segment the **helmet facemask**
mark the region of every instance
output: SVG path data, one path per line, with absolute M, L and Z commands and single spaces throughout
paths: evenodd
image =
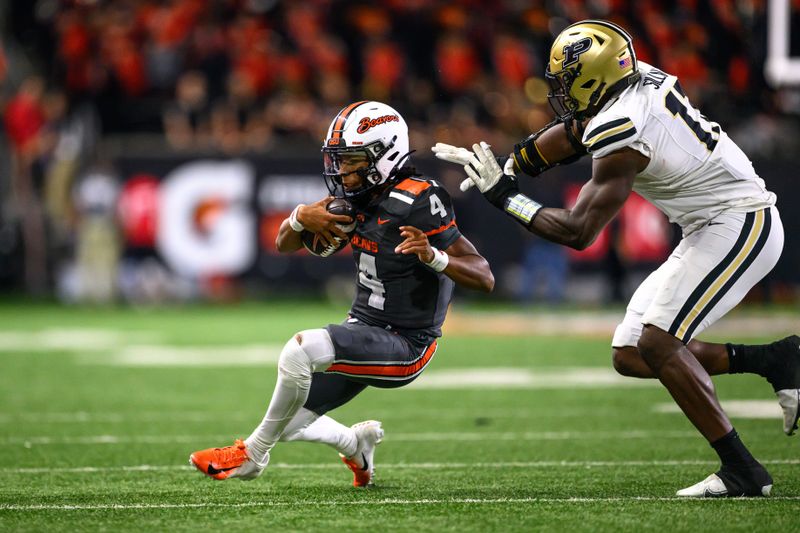
M 545 77 L 550 86 L 550 91 L 548 94 L 548 100 L 554 112 L 559 119 L 565 121 L 574 118 L 580 106 L 578 101 L 570 95 L 570 91 L 574 82 L 579 75 L 582 65 L 578 65 L 578 68 L 568 68 L 554 74 L 551 73 L 548 65 L 545 73 Z
M 389 176 L 382 176 L 377 167 L 377 163 L 395 144 L 393 138 L 391 143 L 387 146 L 379 140 L 363 146 L 351 147 L 326 146 L 322 148 L 324 169 L 323 175 L 328 189 L 333 196 L 342 197 L 358 202 L 368 197 L 366 193 L 389 180 Z M 361 186 L 353 190 L 347 190 L 343 183 L 343 177 L 351 173 L 342 173 L 342 164 L 346 158 L 357 158 L 365 160 L 368 164 L 355 170 L 361 179 Z

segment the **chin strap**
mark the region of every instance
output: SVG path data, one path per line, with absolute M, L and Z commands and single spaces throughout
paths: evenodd
M 381 184 L 376 184 L 369 188 L 347 196 L 349 200 L 357 202 L 369 202 L 373 195 L 369 194 L 378 190 L 382 190 L 382 186 L 396 180 L 400 180 L 412 177 L 423 176 L 412 166 L 400 166 L 417 150 L 412 150 L 399 158 L 397 162 L 389 173 L 385 182 Z M 355 171 L 364 181 L 369 175 L 369 168 L 362 168 Z
M 402 156 L 401 156 L 388 175 L 387 181 L 397 178 L 402 179 L 412 177 L 421 176 L 422 174 L 418 172 L 414 166 L 401 166 L 409 158 L 412 153 L 416 152 L 416 150 L 412 150 Z

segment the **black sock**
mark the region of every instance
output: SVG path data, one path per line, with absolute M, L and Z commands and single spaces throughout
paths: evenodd
M 751 345 L 735 344 L 727 343 L 726 347 L 728 351 L 729 359 L 729 373 L 733 374 L 740 373 L 753 373 L 765 377 L 768 370 L 772 365 L 774 356 L 773 351 L 769 349 L 771 345 Z
M 753 465 L 757 463 L 740 439 L 738 434 L 734 428 L 730 432 L 721 438 L 711 443 L 712 448 L 716 451 L 722 463 L 723 467 L 739 468 Z

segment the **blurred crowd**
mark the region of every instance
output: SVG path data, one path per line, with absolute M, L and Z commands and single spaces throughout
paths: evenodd
M 631 31 L 639 58 L 678 76 L 697 107 L 733 132 L 750 123 L 770 122 L 769 138 L 784 114 L 799 113 L 796 95 L 769 90 L 764 81 L 766 0 L 558 0 L 442 1 L 428 0 L 391 0 L 383 2 L 312 0 L 297 2 L 262 0 L 41 0 L 9 10 L 6 29 L 35 55 L 30 61 L 51 87 L 75 106 L 91 102 L 106 133 L 164 132 L 171 147 L 182 150 L 218 150 L 228 153 L 268 150 L 276 145 L 319 145 L 328 121 L 343 104 L 360 98 L 388 101 L 405 114 L 413 129 L 415 146 L 426 146 L 437 140 L 462 143 L 484 138 L 504 147 L 550 121 L 543 74 L 552 37 L 569 23 L 586 18 L 606 18 Z M 754 152 L 776 150 L 775 144 L 747 137 Z
M 0 280 L 9 265 L 3 263 L 4 230 L 9 220 L 22 222 L 29 287 L 46 286 L 44 262 L 46 236 L 63 231 L 63 245 L 74 248 L 73 231 L 82 204 L 89 213 L 105 212 L 90 199 L 76 200 L 79 180 L 103 175 L 110 183 L 116 179 L 97 143 L 101 140 L 142 137 L 162 139 L 158 148 L 165 152 L 239 154 L 308 153 L 320 146 L 330 120 L 343 105 L 360 98 L 386 101 L 403 113 L 411 127 L 412 145 L 422 152 L 437 141 L 466 145 L 481 139 L 505 148 L 552 120 L 543 75 L 552 38 L 569 23 L 588 18 L 606 18 L 631 31 L 638 57 L 678 76 L 696 107 L 721 124 L 752 157 L 797 153 L 800 94 L 796 89 L 773 90 L 765 83 L 763 69 L 766 50 L 766 0 L 453 0 L 388 0 L 381 2 L 350 0 L 34 0 L 0 4 L 0 103 L 10 158 L 1 171 L 12 179 L 0 184 L 0 198 L 7 199 L 0 225 Z

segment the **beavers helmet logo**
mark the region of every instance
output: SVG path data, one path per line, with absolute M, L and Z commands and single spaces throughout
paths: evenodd
M 397 115 L 386 115 L 373 119 L 368 118 L 370 117 L 365 117 L 360 120 L 357 130 L 357 133 L 362 134 L 366 132 L 370 129 L 376 126 L 389 122 L 399 122 L 399 119 Z

